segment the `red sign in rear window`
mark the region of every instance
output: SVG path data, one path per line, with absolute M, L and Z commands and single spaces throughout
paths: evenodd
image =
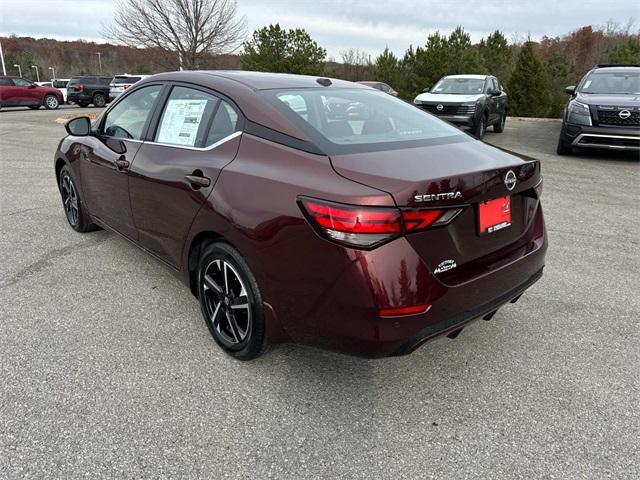
M 511 198 L 507 196 L 488 201 L 480 204 L 479 207 L 479 226 L 480 234 L 483 235 L 489 234 L 510 226 L 511 224 Z

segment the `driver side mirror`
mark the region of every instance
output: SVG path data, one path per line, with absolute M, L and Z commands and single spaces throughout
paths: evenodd
M 496 97 L 501 95 L 502 93 L 503 92 L 499 89 L 495 89 L 490 92 L 490 94 L 491 96 Z
M 65 124 L 65 128 L 68 134 L 74 136 L 86 136 L 90 135 L 91 129 L 91 123 L 90 118 L 86 116 L 76 118 L 72 119 Z
M 574 85 L 570 86 L 567 86 L 565 89 L 565 93 L 571 95 L 575 94 L 576 86 Z

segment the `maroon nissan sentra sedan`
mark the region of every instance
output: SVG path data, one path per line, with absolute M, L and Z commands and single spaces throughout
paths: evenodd
M 542 182 L 539 162 L 494 148 L 477 140 L 433 116 L 387 94 L 354 83 L 317 77 L 247 72 L 195 71 L 160 74 L 143 80 L 119 97 L 92 125 L 87 117 L 71 120 L 55 155 L 55 171 L 67 220 L 78 233 L 101 227 L 115 231 L 160 260 L 183 279 L 200 303 L 205 322 L 218 345 L 235 358 L 246 360 L 259 356 L 270 343 L 298 342 L 371 358 L 410 353 L 427 340 L 444 333 L 453 337 L 471 320 L 491 317 L 502 305 L 516 301 L 542 274 L 547 243 L 540 198 Z

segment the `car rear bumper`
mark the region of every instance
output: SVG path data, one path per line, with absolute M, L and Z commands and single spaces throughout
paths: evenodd
M 591 127 L 566 124 L 563 129 L 563 133 L 566 139 L 566 143 L 574 147 L 583 148 L 587 148 L 619 150 L 640 151 L 640 129 L 628 128 L 606 127 L 601 127 L 595 126 Z
M 329 289 L 320 294 L 311 313 L 294 323 L 284 322 L 285 330 L 294 341 L 351 354 L 370 358 L 400 355 L 410 353 L 431 338 L 457 331 L 473 320 L 492 314 L 503 305 L 515 300 L 541 277 L 547 245 L 542 211 L 539 207 L 533 221 L 521 238 L 527 241 L 517 243 L 517 248 L 509 246 L 496 253 L 502 256 L 501 267 L 474 274 L 473 278 L 453 284 L 446 284 L 428 268 L 405 237 L 368 252 L 350 251 L 351 263 Z M 428 305 L 427 312 L 416 315 L 381 318 L 379 308 Z

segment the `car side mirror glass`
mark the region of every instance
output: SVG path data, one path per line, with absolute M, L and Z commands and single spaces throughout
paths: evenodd
M 496 89 L 491 91 L 491 95 L 495 97 L 496 96 L 500 96 L 502 93 L 502 91 L 498 89 Z
M 570 94 L 568 95 L 573 95 L 575 93 L 576 87 L 574 86 L 567 86 L 565 89 L 565 93 Z
M 91 129 L 91 122 L 89 117 L 84 116 L 82 117 L 75 118 L 69 121 L 65 124 L 65 128 L 69 135 L 78 136 L 86 136 L 90 135 Z

